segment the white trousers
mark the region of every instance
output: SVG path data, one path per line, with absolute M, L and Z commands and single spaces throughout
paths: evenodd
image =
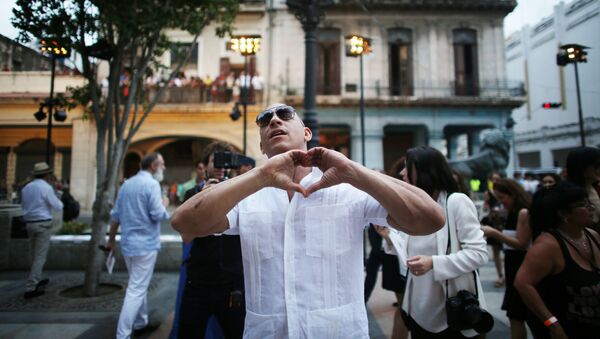
M 26 223 L 26 227 L 30 241 L 31 263 L 32 261 L 30 272 L 26 286 L 26 291 L 34 291 L 42 278 L 42 271 L 46 261 L 52 232 L 51 228 L 52 224 L 51 220 L 46 222 Z
M 134 329 L 139 329 L 144 327 L 148 324 L 147 303 L 147 291 L 153 272 L 157 256 L 157 251 L 153 251 L 145 256 L 124 257 L 129 275 L 128 285 L 122 309 L 119 318 L 117 329 L 116 338 L 120 339 L 122 338 L 126 339 L 130 337 Z

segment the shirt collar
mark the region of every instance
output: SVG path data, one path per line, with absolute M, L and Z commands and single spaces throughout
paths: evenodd
M 152 173 L 147 170 L 141 170 L 137 173 L 140 175 L 148 177 L 148 176 L 151 177 L 153 176 Z

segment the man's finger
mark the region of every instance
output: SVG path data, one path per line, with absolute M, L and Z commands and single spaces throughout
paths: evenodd
M 323 188 L 327 187 L 323 181 L 321 180 L 313 184 L 306 189 L 308 195 L 309 195 Z
M 291 190 L 300 193 L 305 197 L 307 197 L 310 195 L 307 191 L 302 185 L 295 183 L 291 182 L 287 187 L 288 190 Z

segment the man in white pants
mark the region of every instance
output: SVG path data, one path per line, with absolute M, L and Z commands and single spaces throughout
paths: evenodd
M 137 333 L 148 330 L 147 300 L 147 292 L 160 246 L 160 221 L 169 219 L 169 215 L 165 208 L 168 204 L 166 197 L 163 199 L 159 182 L 162 181 L 165 167 L 164 160 L 160 154 L 155 153 L 145 157 L 141 163 L 141 170 L 134 176 L 125 181 L 120 190 L 114 207 L 111 213 L 112 220 L 107 247 L 108 251 L 114 248 L 117 229 L 121 226 L 121 252 L 125 260 L 129 276 L 128 285 L 117 328 L 117 338 L 129 338 L 133 331 Z

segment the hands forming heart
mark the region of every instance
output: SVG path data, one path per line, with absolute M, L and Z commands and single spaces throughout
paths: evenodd
M 316 147 L 308 151 L 296 150 L 292 150 L 282 154 L 277 155 L 269 159 L 266 164 L 262 167 L 262 171 L 267 175 L 267 186 L 275 187 L 289 191 L 295 191 L 301 193 L 305 197 L 320 189 L 346 182 L 350 183 L 355 176 L 354 163 L 339 152 L 320 147 Z M 294 178 L 298 167 L 312 167 L 317 166 L 323 173 L 321 180 L 306 188 L 295 182 L 294 179 L 300 180 L 302 178 Z

